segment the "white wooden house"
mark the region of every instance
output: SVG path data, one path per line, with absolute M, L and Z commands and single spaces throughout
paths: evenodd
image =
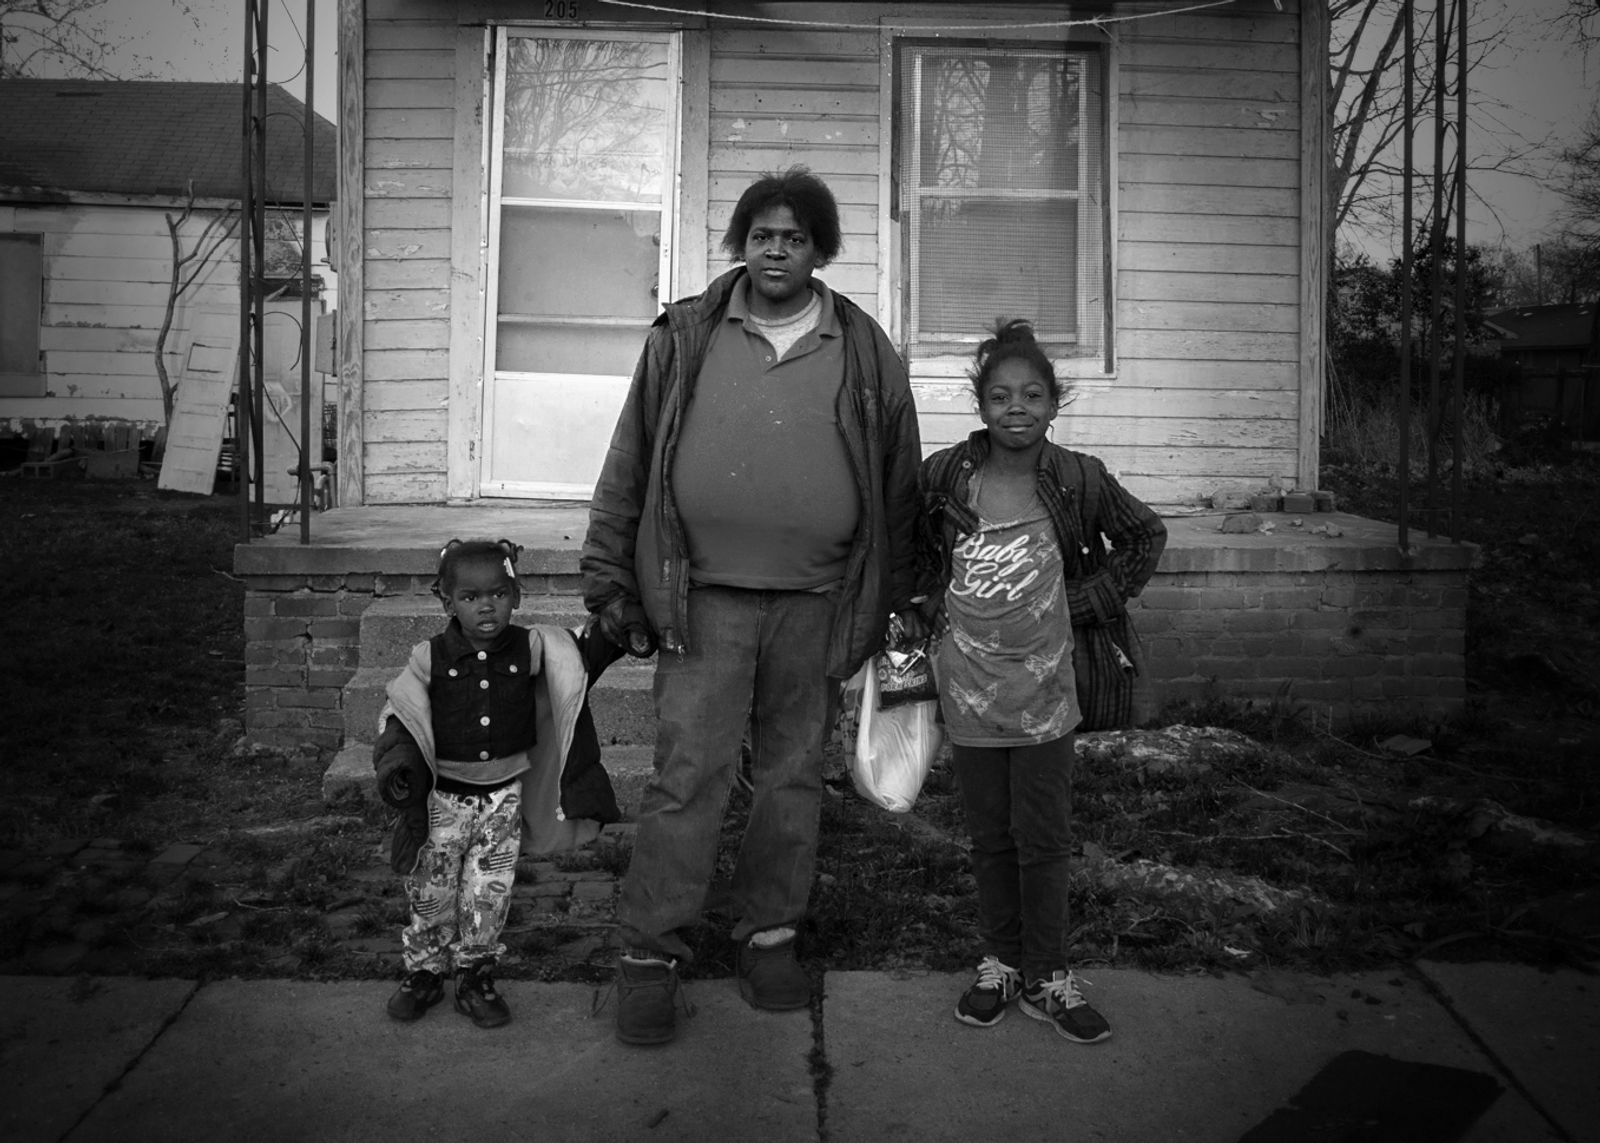
M 1326 266 L 1327 6 L 1314 0 L 1102 0 L 1090 3 L 757 3 L 750 0 L 340 0 L 339 506 L 313 519 L 308 543 L 277 534 L 238 547 L 234 567 L 247 585 L 247 730 L 257 738 L 345 747 L 340 772 L 366 782 L 382 687 L 439 613 L 430 593 L 440 543 L 452 536 L 504 536 L 523 544 L 524 609 L 546 618 L 580 619 L 578 560 L 588 498 L 647 327 L 662 301 L 695 293 L 728 265 L 719 243 L 738 196 L 758 174 L 803 163 L 825 179 L 840 202 L 845 250 L 821 276 L 876 316 L 907 359 L 927 450 L 957 441 L 978 425 L 964 372 L 976 339 L 997 316 L 1032 318 L 1078 393 L 1054 438 L 1102 457 L 1131 490 L 1169 515 L 1169 546 L 1133 614 L 1147 661 L 1141 719 L 1173 700 L 1218 696 L 1290 700 L 1329 720 L 1362 710 L 1448 712 L 1463 703 L 1467 549 L 1426 537 L 1398 551 L 1393 528 L 1343 515 L 1239 533 L 1195 507 L 1218 490 L 1316 489 L 1323 379 Z M 594 707 L 608 753 L 649 739 L 648 688 L 620 664 L 603 679 Z
M 131 425 L 148 438 L 165 421 L 155 350 L 172 290 L 175 254 L 167 217 L 178 219 L 192 200 L 193 214 L 180 229 L 183 254 L 194 252 L 209 221 L 237 209 L 242 187 L 242 89 L 239 84 L 9 79 L 0 82 L 0 430 L 16 432 L 84 425 Z M 303 104 L 275 85 L 269 88 L 267 142 L 268 271 L 299 283 L 299 240 L 304 183 Z M 214 257 L 184 269 L 204 268 L 175 304 L 163 354 L 170 379 L 180 382 L 198 338 L 237 347 L 240 320 L 237 238 L 217 246 Z M 299 297 L 272 305 L 263 324 L 269 392 L 298 393 Z M 322 235 L 335 192 L 337 132 L 332 123 L 315 118 L 313 258 L 328 302 L 334 283 Z
M 718 243 L 736 198 L 756 174 L 802 162 L 828 181 L 842 205 L 845 252 L 822 276 L 877 316 L 909 360 L 927 446 L 947 445 L 977 425 L 963 371 L 979 331 L 999 315 L 1030 317 L 1048 337 L 1079 394 L 1057 436 L 1100 456 L 1147 500 L 1179 504 L 1228 484 L 1314 487 L 1322 396 L 1326 5 L 1285 0 L 1058 4 L 646 2 L 627 0 L 343 0 L 341 7 L 344 274 L 341 504 L 587 497 L 645 329 L 661 301 L 694 293 L 728 265 Z

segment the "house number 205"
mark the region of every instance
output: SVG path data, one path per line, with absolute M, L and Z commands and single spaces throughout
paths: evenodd
M 578 19 L 578 13 L 579 5 L 577 0 L 546 0 L 545 7 L 545 19 L 574 20 Z

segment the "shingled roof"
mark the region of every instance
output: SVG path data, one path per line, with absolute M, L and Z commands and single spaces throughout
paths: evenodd
M 74 193 L 183 198 L 191 179 L 196 197 L 238 200 L 241 190 L 243 92 L 237 83 L 5 79 L 0 88 L 0 199 L 54 200 Z M 266 197 L 268 202 L 300 204 L 303 196 L 303 104 L 277 85 L 269 85 L 267 96 Z M 337 128 L 319 114 L 314 118 L 313 201 L 324 206 L 336 197 Z
M 1590 344 L 1596 319 L 1596 302 L 1515 307 L 1485 314 L 1485 322 L 1503 338 L 1507 349 L 1542 349 L 1584 347 Z

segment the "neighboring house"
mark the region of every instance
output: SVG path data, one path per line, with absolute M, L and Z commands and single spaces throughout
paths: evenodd
M 587 497 L 646 329 L 662 301 L 694 293 L 729 265 L 718 244 L 737 196 L 757 173 L 803 162 L 829 182 L 841 203 L 846 249 L 821 276 L 876 315 L 909 360 L 926 444 L 948 445 L 977 425 L 964 372 L 981 331 L 998 316 L 1033 318 L 1079 395 L 1055 435 L 1098 454 L 1146 500 L 1183 504 L 1226 485 L 1311 487 L 1318 467 L 1325 283 L 1326 5 L 1288 1 L 1057 4 L 632 2 L 514 3 L 507 0 L 342 0 L 343 162 L 338 233 L 357 235 L 343 276 L 340 504 Z
M 1516 381 L 1499 395 L 1511 416 L 1548 415 L 1569 440 L 1600 441 L 1600 304 L 1586 303 L 1516 307 L 1487 314 L 1484 319 L 1492 336 L 1497 336 L 1500 356 L 1518 368 Z
M 178 218 L 193 195 L 194 214 L 182 227 L 183 250 L 192 251 L 208 221 L 237 208 L 242 188 L 243 92 L 239 84 L 9 79 L 0 82 L 0 357 L 0 430 L 19 432 L 81 425 L 130 424 L 148 438 L 165 420 L 154 354 L 171 292 L 174 252 L 167 217 Z M 269 88 L 266 169 L 269 274 L 292 280 L 295 300 L 272 304 L 263 326 L 269 394 L 286 384 L 298 395 L 299 249 L 304 183 L 303 104 L 275 85 Z M 237 345 L 239 326 L 238 238 L 227 241 L 175 307 L 164 355 L 169 378 L 179 383 L 197 336 Z M 320 116 L 315 120 L 313 269 L 326 294 L 332 283 L 322 235 L 336 188 L 337 128 Z

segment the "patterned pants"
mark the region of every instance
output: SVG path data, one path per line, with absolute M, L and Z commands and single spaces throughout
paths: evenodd
M 427 970 L 447 975 L 453 970 L 500 957 L 506 949 L 498 940 L 507 918 L 521 838 L 521 782 L 516 781 L 481 794 L 430 793 L 429 799 L 429 837 L 421 850 L 415 870 L 403 880 L 412 919 L 401 935 L 406 972 Z

